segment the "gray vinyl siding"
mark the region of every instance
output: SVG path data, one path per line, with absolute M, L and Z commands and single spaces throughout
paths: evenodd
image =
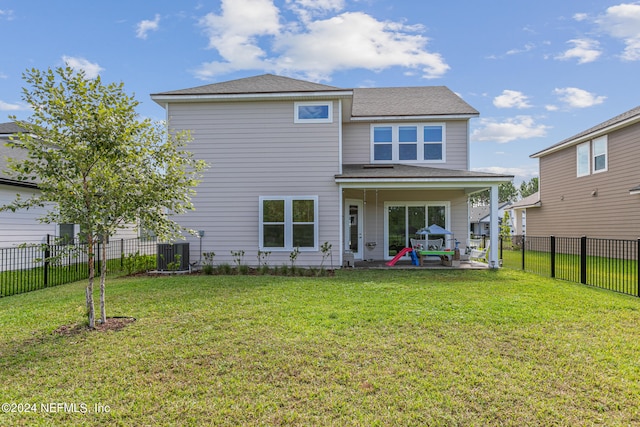
M 585 236 L 602 238 L 635 239 L 640 238 L 640 195 L 630 195 L 628 190 L 640 184 L 640 127 L 639 123 L 608 135 L 608 171 L 576 178 L 576 147 L 572 146 L 540 158 L 540 186 L 541 208 L 527 209 L 527 234 L 531 236 Z M 591 194 L 597 190 L 597 197 Z
M 207 161 L 210 165 L 197 189 L 197 194 L 193 199 L 195 210 L 177 219 L 185 227 L 206 232 L 201 242 L 197 238 L 188 237 L 191 247 L 191 262 L 198 261 L 201 243 L 203 252 L 215 251 L 214 263 L 232 263 L 231 251 L 245 251 L 244 264 L 256 265 L 259 245 L 259 196 L 318 196 L 318 225 L 319 231 L 318 246 L 327 241 L 333 245 L 335 260 L 340 249 L 340 197 L 334 177 L 339 171 L 339 109 L 336 101 L 333 106 L 333 124 L 294 124 L 294 101 L 272 101 L 267 102 L 246 102 L 171 104 L 168 109 L 170 126 L 175 129 L 191 129 L 194 140 L 188 148 L 197 158 Z M 300 252 L 297 265 L 319 265 L 322 257 L 321 252 Z M 268 262 L 273 266 L 289 262 L 289 251 L 273 251 Z
M 350 122 L 343 125 L 343 164 L 365 164 L 371 162 L 370 153 L 370 131 L 371 123 L 364 123 Z M 424 163 L 429 166 L 450 169 L 466 170 L 468 152 L 467 147 L 468 121 L 446 121 L 446 163 Z

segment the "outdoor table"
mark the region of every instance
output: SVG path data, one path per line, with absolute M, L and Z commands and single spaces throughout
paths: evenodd
M 417 252 L 419 256 L 419 265 L 423 267 L 423 262 L 425 257 L 430 256 L 440 256 L 441 260 L 451 260 L 455 253 L 455 250 L 419 250 L 415 252 Z

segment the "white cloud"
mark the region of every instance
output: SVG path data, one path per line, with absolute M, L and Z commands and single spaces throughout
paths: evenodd
M 223 0 L 221 15 L 209 13 L 201 21 L 209 37 L 209 47 L 216 49 L 222 60 L 202 64 L 195 74 L 200 78 L 208 79 L 222 73 L 238 70 L 253 69 L 304 77 L 315 81 L 328 80 L 335 71 L 354 68 L 364 68 L 376 71 L 395 66 L 403 67 L 411 71 L 419 71 L 425 79 L 443 76 L 449 68 L 439 54 L 428 52 L 426 48 L 428 39 L 419 33 L 424 27 L 389 21 L 380 21 L 363 12 L 347 12 L 324 19 L 312 19 L 313 13 L 318 10 L 325 12 L 334 11 L 343 7 L 343 2 L 335 0 L 323 0 L 319 3 L 302 0 L 290 4 L 309 13 L 300 15 L 300 21 L 281 23 L 280 11 L 271 0 Z
M 28 107 L 18 104 L 11 104 L 0 100 L 0 111 L 19 111 L 26 110 L 29 108 Z
M 599 25 L 601 29 L 613 37 L 620 39 L 625 43 L 626 47 L 621 55 L 622 59 L 632 61 L 640 60 L 640 4 L 636 3 L 625 3 L 609 7 L 606 11 L 604 15 L 597 18 L 595 22 Z
M 513 55 L 521 53 L 529 52 L 535 48 L 535 44 L 531 43 L 527 43 L 523 48 L 518 48 L 512 49 L 506 52 L 506 55 Z
M 493 101 L 494 106 L 498 108 L 519 108 L 517 109 L 528 108 L 532 106 L 528 103 L 528 97 L 521 92 L 517 91 L 509 90 L 504 90 L 501 95 L 497 96 Z
M 0 10 L 0 19 L 4 19 L 8 21 L 10 21 L 14 19 L 14 14 L 13 10 L 1 9 Z
M 603 103 L 606 98 L 605 96 L 598 96 L 582 89 L 571 87 L 565 88 L 557 88 L 553 91 L 558 96 L 560 101 L 572 108 L 586 108 Z
M 546 105 L 545 108 L 548 111 L 557 111 L 559 109 L 558 106 L 550 104 L 548 105 Z
M 75 70 L 80 70 L 84 71 L 87 78 L 92 79 L 98 76 L 100 72 L 105 70 L 96 63 L 92 63 L 85 58 L 77 57 L 63 56 L 63 62 L 70 67 Z
M 156 14 L 153 21 L 149 20 L 144 20 L 140 21 L 137 25 L 136 33 L 136 37 L 143 39 L 146 39 L 150 31 L 157 31 L 159 27 L 160 15 Z
M 542 137 L 546 136 L 546 132 L 549 127 L 535 122 L 534 118 L 526 115 L 522 115 L 499 122 L 494 119 L 481 119 L 479 127 L 472 132 L 470 140 L 480 142 L 487 141 L 501 143 L 507 143 L 515 140 Z
M 556 57 L 556 59 L 564 60 L 577 59 L 579 64 L 582 64 L 592 62 L 598 59 L 602 53 L 600 46 L 598 41 L 590 39 L 574 39 L 567 41 L 575 47 L 569 49 Z
M 585 13 L 577 13 L 573 15 L 573 19 L 579 22 L 583 21 L 588 19 L 588 15 Z

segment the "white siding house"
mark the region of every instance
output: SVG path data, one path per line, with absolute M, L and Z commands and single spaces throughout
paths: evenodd
M 245 251 L 244 263 L 257 266 L 259 253 L 270 252 L 269 263 L 273 265 L 288 263 L 291 252 L 299 247 L 298 265 L 319 265 L 322 260 L 321 245 L 326 242 L 331 244 L 335 267 L 341 265 L 345 251 L 362 261 L 391 259 L 400 248 L 407 246 L 418 229 L 435 223 L 452 231 L 464 248 L 469 232 L 468 194 L 490 188 L 495 201 L 491 213 L 497 237 L 497 188 L 500 183 L 510 181 L 512 176 L 469 171 L 469 119 L 479 116 L 478 112 L 444 86 L 399 88 L 345 89 L 268 74 L 253 77 L 151 95 L 152 99 L 165 109 L 170 130 L 191 130 L 193 140 L 188 148 L 198 158 L 210 164 L 193 200 L 196 210 L 176 218 L 183 226 L 204 232 L 201 238 L 186 236 L 191 244 L 191 262 L 198 261 L 201 252 L 215 252 L 217 262 L 233 262 L 232 252 Z

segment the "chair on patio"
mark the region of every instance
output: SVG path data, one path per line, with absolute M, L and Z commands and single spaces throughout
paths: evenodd
M 472 249 L 468 257 L 472 260 L 476 260 L 486 262 L 488 262 L 488 253 L 489 245 L 487 244 L 486 248 L 480 249 Z

